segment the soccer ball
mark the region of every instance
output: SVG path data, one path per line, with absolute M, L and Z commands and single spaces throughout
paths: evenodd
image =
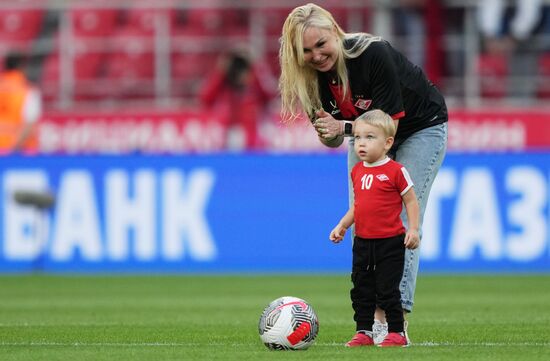
M 264 310 L 259 321 L 259 330 L 260 338 L 265 345 L 270 349 L 277 350 L 304 350 L 310 347 L 313 343 L 319 331 L 319 324 L 318 319 L 312 307 L 304 300 L 296 297 L 286 296 L 272 301 Z

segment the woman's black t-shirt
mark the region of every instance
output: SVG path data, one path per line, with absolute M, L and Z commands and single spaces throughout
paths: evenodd
M 350 99 L 359 115 L 368 110 L 379 109 L 389 114 L 395 119 L 399 119 L 399 124 L 396 136 L 396 143 L 398 144 L 415 132 L 422 129 L 446 122 L 448 118 L 444 99 L 440 92 L 427 78 L 421 68 L 411 63 L 406 57 L 396 50 L 387 41 L 382 40 L 372 42 L 359 57 L 351 59 L 346 59 L 351 95 Z M 336 119 L 353 121 L 354 117 L 346 117 L 342 114 L 330 88 L 331 81 L 329 73 L 318 72 L 320 92 L 323 109 Z M 347 40 L 344 45 L 348 48 L 352 46 L 352 40 Z

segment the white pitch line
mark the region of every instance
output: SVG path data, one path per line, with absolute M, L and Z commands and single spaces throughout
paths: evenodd
M 437 342 L 430 341 L 426 342 L 413 342 L 409 347 L 473 347 L 477 346 L 488 347 L 531 347 L 535 346 L 546 347 L 550 347 L 550 342 L 512 342 L 508 343 L 504 342 L 444 342 Z M 325 343 L 321 344 L 314 344 L 320 346 L 343 346 L 343 344 L 337 343 Z
M 70 347 L 171 347 L 194 346 L 198 346 L 203 345 L 198 343 L 108 343 L 110 342 L 102 343 L 74 342 L 75 343 L 63 342 L 0 342 L 0 346 L 18 346 L 41 347 L 53 346 Z
M 436 342 L 425 342 L 417 344 L 420 346 L 426 347 L 437 346 L 458 346 L 463 347 L 461 346 L 468 347 L 474 346 L 495 347 L 502 347 L 509 346 L 518 347 L 537 346 L 546 347 L 550 347 L 550 343 L 542 342 L 514 342 L 510 343 L 502 342 L 483 342 L 463 343 L 441 342 L 440 343 Z M 414 343 L 410 346 L 416 346 L 416 343 Z
M 204 343 L 146 343 L 148 342 L 140 343 L 98 343 L 76 342 L 72 343 L 66 342 L 0 342 L 0 347 L 5 346 L 18 347 L 22 346 L 29 347 L 46 347 L 50 346 L 71 347 L 193 347 L 204 346 Z M 550 342 L 517 342 L 513 343 L 499 342 L 460 342 L 456 343 L 450 342 L 422 342 L 418 343 L 413 343 L 410 347 L 501 347 L 550 347 Z M 315 343 L 312 347 L 344 347 L 342 343 Z M 253 344 L 219 343 L 208 343 L 209 346 L 235 346 L 235 347 L 248 345 L 250 346 Z

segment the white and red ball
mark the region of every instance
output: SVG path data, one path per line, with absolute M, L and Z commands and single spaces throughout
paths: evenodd
M 305 300 L 295 297 L 289 296 L 285 296 L 272 301 L 264 310 L 259 321 L 259 332 L 261 340 L 268 348 L 276 350 L 304 350 L 311 346 L 314 342 L 319 330 L 319 324 L 318 319 L 312 307 Z

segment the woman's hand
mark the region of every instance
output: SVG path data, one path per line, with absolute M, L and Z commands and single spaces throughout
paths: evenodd
M 317 118 L 313 124 L 318 134 L 320 141 L 325 145 L 329 147 L 335 148 L 341 145 L 344 139 L 343 134 L 343 123 L 333 118 L 330 114 L 326 113 L 323 109 L 316 111 Z
M 329 114 L 322 109 L 316 111 L 317 120 L 314 122 L 314 126 L 320 138 L 329 139 L 333 139 L 338 136 L 343 135 L 343 123 L 335 119 Z

